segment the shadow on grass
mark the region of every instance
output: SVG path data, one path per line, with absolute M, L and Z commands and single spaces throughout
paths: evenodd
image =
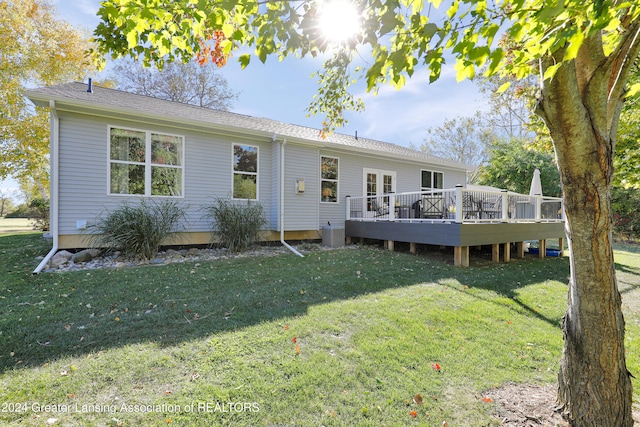
M 108 269 L 62 273 L 31 275 L 36 254 L 44 255 L 48 249 L 39 235 L 0 236 L 0 252 L 7 263 L 1 263 L 0 273 L 5 279 L 0 287 L 0 370 L 35 366 L 68 356 L 79 356 L 128 345 L 149 342 L 163 347 L 219 334 L 224 338 L 224 333 L 264 322 L 281 321 L 283 325 L 293 317 L 305 315 L 310 306 L 357 298 L 367 294 L 423 283 L 440 283 L 453 278 L 466 287 L 488 290 L 514 300 L 522 309 L 557 327 L 558 319 L 549 319 L 519 299 L 517 289 L 546 280 L 568 281 L 568 260 L 519 259 L 509 264 L 489 265 L 466 269 L 455 268 L 448 261 L 422 254 L 414 256 L 404 252 L 390 252 L 368 247 L 357 249 L 311 252 L 304 258 L 288 255 L 129 268 L 117 270 Z
M 511 264 L 496 264 L 491 261 L 491 250 L 489 246 L 471 251 L 471 268 L 461 270 L 452 270 L 455 274 L 455 278 L 463 284 L 462 288 L 454 286 L 446 281 L 440 283 L 458 291 L 464 291 L 464 287 L 470 287 L 494 292 L 503 297 L 507 298 L 514 303 L 524 312 L 554 327 L 560 328 L 562 316 L 554 317 L 547 316 L 538 309 L 523 300 L 520 291 L 524 287 L 549 280 L 559 281 L 566 284 L 569 280 L 569 257 L 558 258 L 550 257 L 543 260 L 539 259 L 537 255 L 533 256 L 526 255 L 524 259 L 512 259 Z M 496 303 L 487 297 L 487 293 L 475 293 L 474 297 L 490 303 Z

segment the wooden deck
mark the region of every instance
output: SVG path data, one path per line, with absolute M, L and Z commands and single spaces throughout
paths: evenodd
M 393 250 L 394 242 L 410 242 L 411 252 L 415 253 L 417 244 L 440 245 L 454 247 L 454 265 L 459 266 L 469 266 L 469 246 L 491 245 L 494 261 L 500 261 L 500 250 L 502 246 L 503 260 L 507 263 L 511 258 L 511 244 L 516 243 L 516 256 L 524 258 L 524 241 L 538 241 L 540 246 L 539 256 L 544 257 L 546 253 L 546 239 L 560 239 L 561 249 L 565 238 L 564 222 L 560 221 L 550 222 L 468 222 L 458 223 L 454 222 L 396 221 L 346 220 L 345 225 L 345 234 L 347 238 L 365 238 L 385 241 L 386 247 Z

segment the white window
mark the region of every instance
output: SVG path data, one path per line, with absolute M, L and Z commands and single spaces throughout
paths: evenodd
M 258 147 L 252 146 L 235 144 L 233 147 L 233 199 L 248 199 L 257 200 L 258 196 Z
M 321 202 L 332 203 L 338 203 L 338 193 L 339 171 L 339 159 L 333 157 L 321 156 Z
M 183 165 L 184 153 L 184 137 L 147 131 L 110 127 L 109 132 L 109 194 L 179 197 L 183 196 L 184 169 Z
M 421 170 L 421 191 L 428 191 L 434 189 L 443 189 L 443 172 L 438 172 L 426 170 Z

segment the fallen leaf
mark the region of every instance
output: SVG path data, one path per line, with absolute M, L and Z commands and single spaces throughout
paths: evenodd
M 295 347 L 296 354 L 298 354 L 299 356 L 300 352 L 300 348 L 298 344 L 296 344 Z
M 70 331 L 71 330 L 71 326 L 70 324 L 66 324 L 64 327 L 66 331 Z
M 417 411 L 413 410 L 415 411 L 411 411 L 410 414 L 413 418 L 416 418 L 417 416 Z
M 169 395 L 173 392 L 170 390 L 166 390 L 164 391 L 165 395 Z
M 284 329 L 287 330 L 289 330 L 289 325 L 284 325 Z
M 294 343 L 298 342 L 297 341 L 297 337 L 294 337 L 290 340 Z
M 413 401 L 415 403 L 418 405 L 422 405 L 423 403 L 423 399 L 421 395 L 419 393 L 414 396 Z
M 487 403 L 492 403 L 493 401 L 490 397 L 486 396 L 485 395 L 482 399 L 482 401 L 486 402 Z
M 120 321 L 119 317 L 115 317 L 115 319 L 113 319 L 117 322 Z
M 441 370 L 441 366 L 437 363 L 432 363 L 432 366 L 431 364 L 432 369 L 437 371 L 440 372 Z
M 67 376 L 69 375 L 69 371 L 67 370 L 62 370 L 60 373 L 61 376 Z
M 448 425 L 447 421 L 443 421 L 442 426 L 443 427 L 447 427 Z
M 69 393 L 68 392 L 67 397 L 72 399 L 75 398 L 75 394 L 73 393 Z

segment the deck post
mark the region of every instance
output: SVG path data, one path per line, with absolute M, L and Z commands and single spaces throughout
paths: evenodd
M 501 262 L 500 261 L 500 245 L 499 243 L 496 243 L 492 244 L 492 262 L 497 263 Z
M 505 263 L 509 263 L 511 259 L 511 242 L 507 242 L 505 243 L 504 244 L 504 261 Z
M 394 241 L 392 240 L 385 240 L 385 249 L 389 250 L 390 251 L 394 251 Z
M 536 207 L 535 218 L 536 222 L 540 222 L 542 218 L 542 214 L 541 210 L 542 204 L 542 199 L 543 199 L 542 195 L 536 194 L 535 197 L 536 203 Z
M 516 249 L 517 257 L 520 258 L 524 258 L 525 256 L 525 251 L 524 253 L 525 246 L 524 242 L 517 242 L 516 245 Z
M 508 211 L 508 194 L 507 190 L 502 190 L 501 199 L 501 208 L 502 222 L 506 222 L 509 220 Z
M 546 240 L 542 239 L 543 240 L 539 240 L 539 258 L 545 258 L 546 254 Z
M 559 249 L 560 251 L 559 256 L 564 256 L 564 238 L 560 237 L 559 240 Z
M 454 249 L 454 266 L 459 267 L 469 267 L 469 246 L 455 246 Z
M 390 221 L 394 221 L 395 219 L 395 193 L 391 192 L 390 194 L 389 192 L 389 204 L 387 209 L 388 211 L 388 220 Z
M 347 195 L 345 199 L 346 211 L 346 220 L 350 220 L 351 218 L 351 196 L 349 195 Z
M 414 242 L 410 242 L 410 252 L 411 254 L 416 255 L 417 253 L 417 244 Z
M 455 223 L 461 223 L 464 216 L 463 211 L 463 186 L 459 183 L 455 188 L 456 205 L 455 208 Z

